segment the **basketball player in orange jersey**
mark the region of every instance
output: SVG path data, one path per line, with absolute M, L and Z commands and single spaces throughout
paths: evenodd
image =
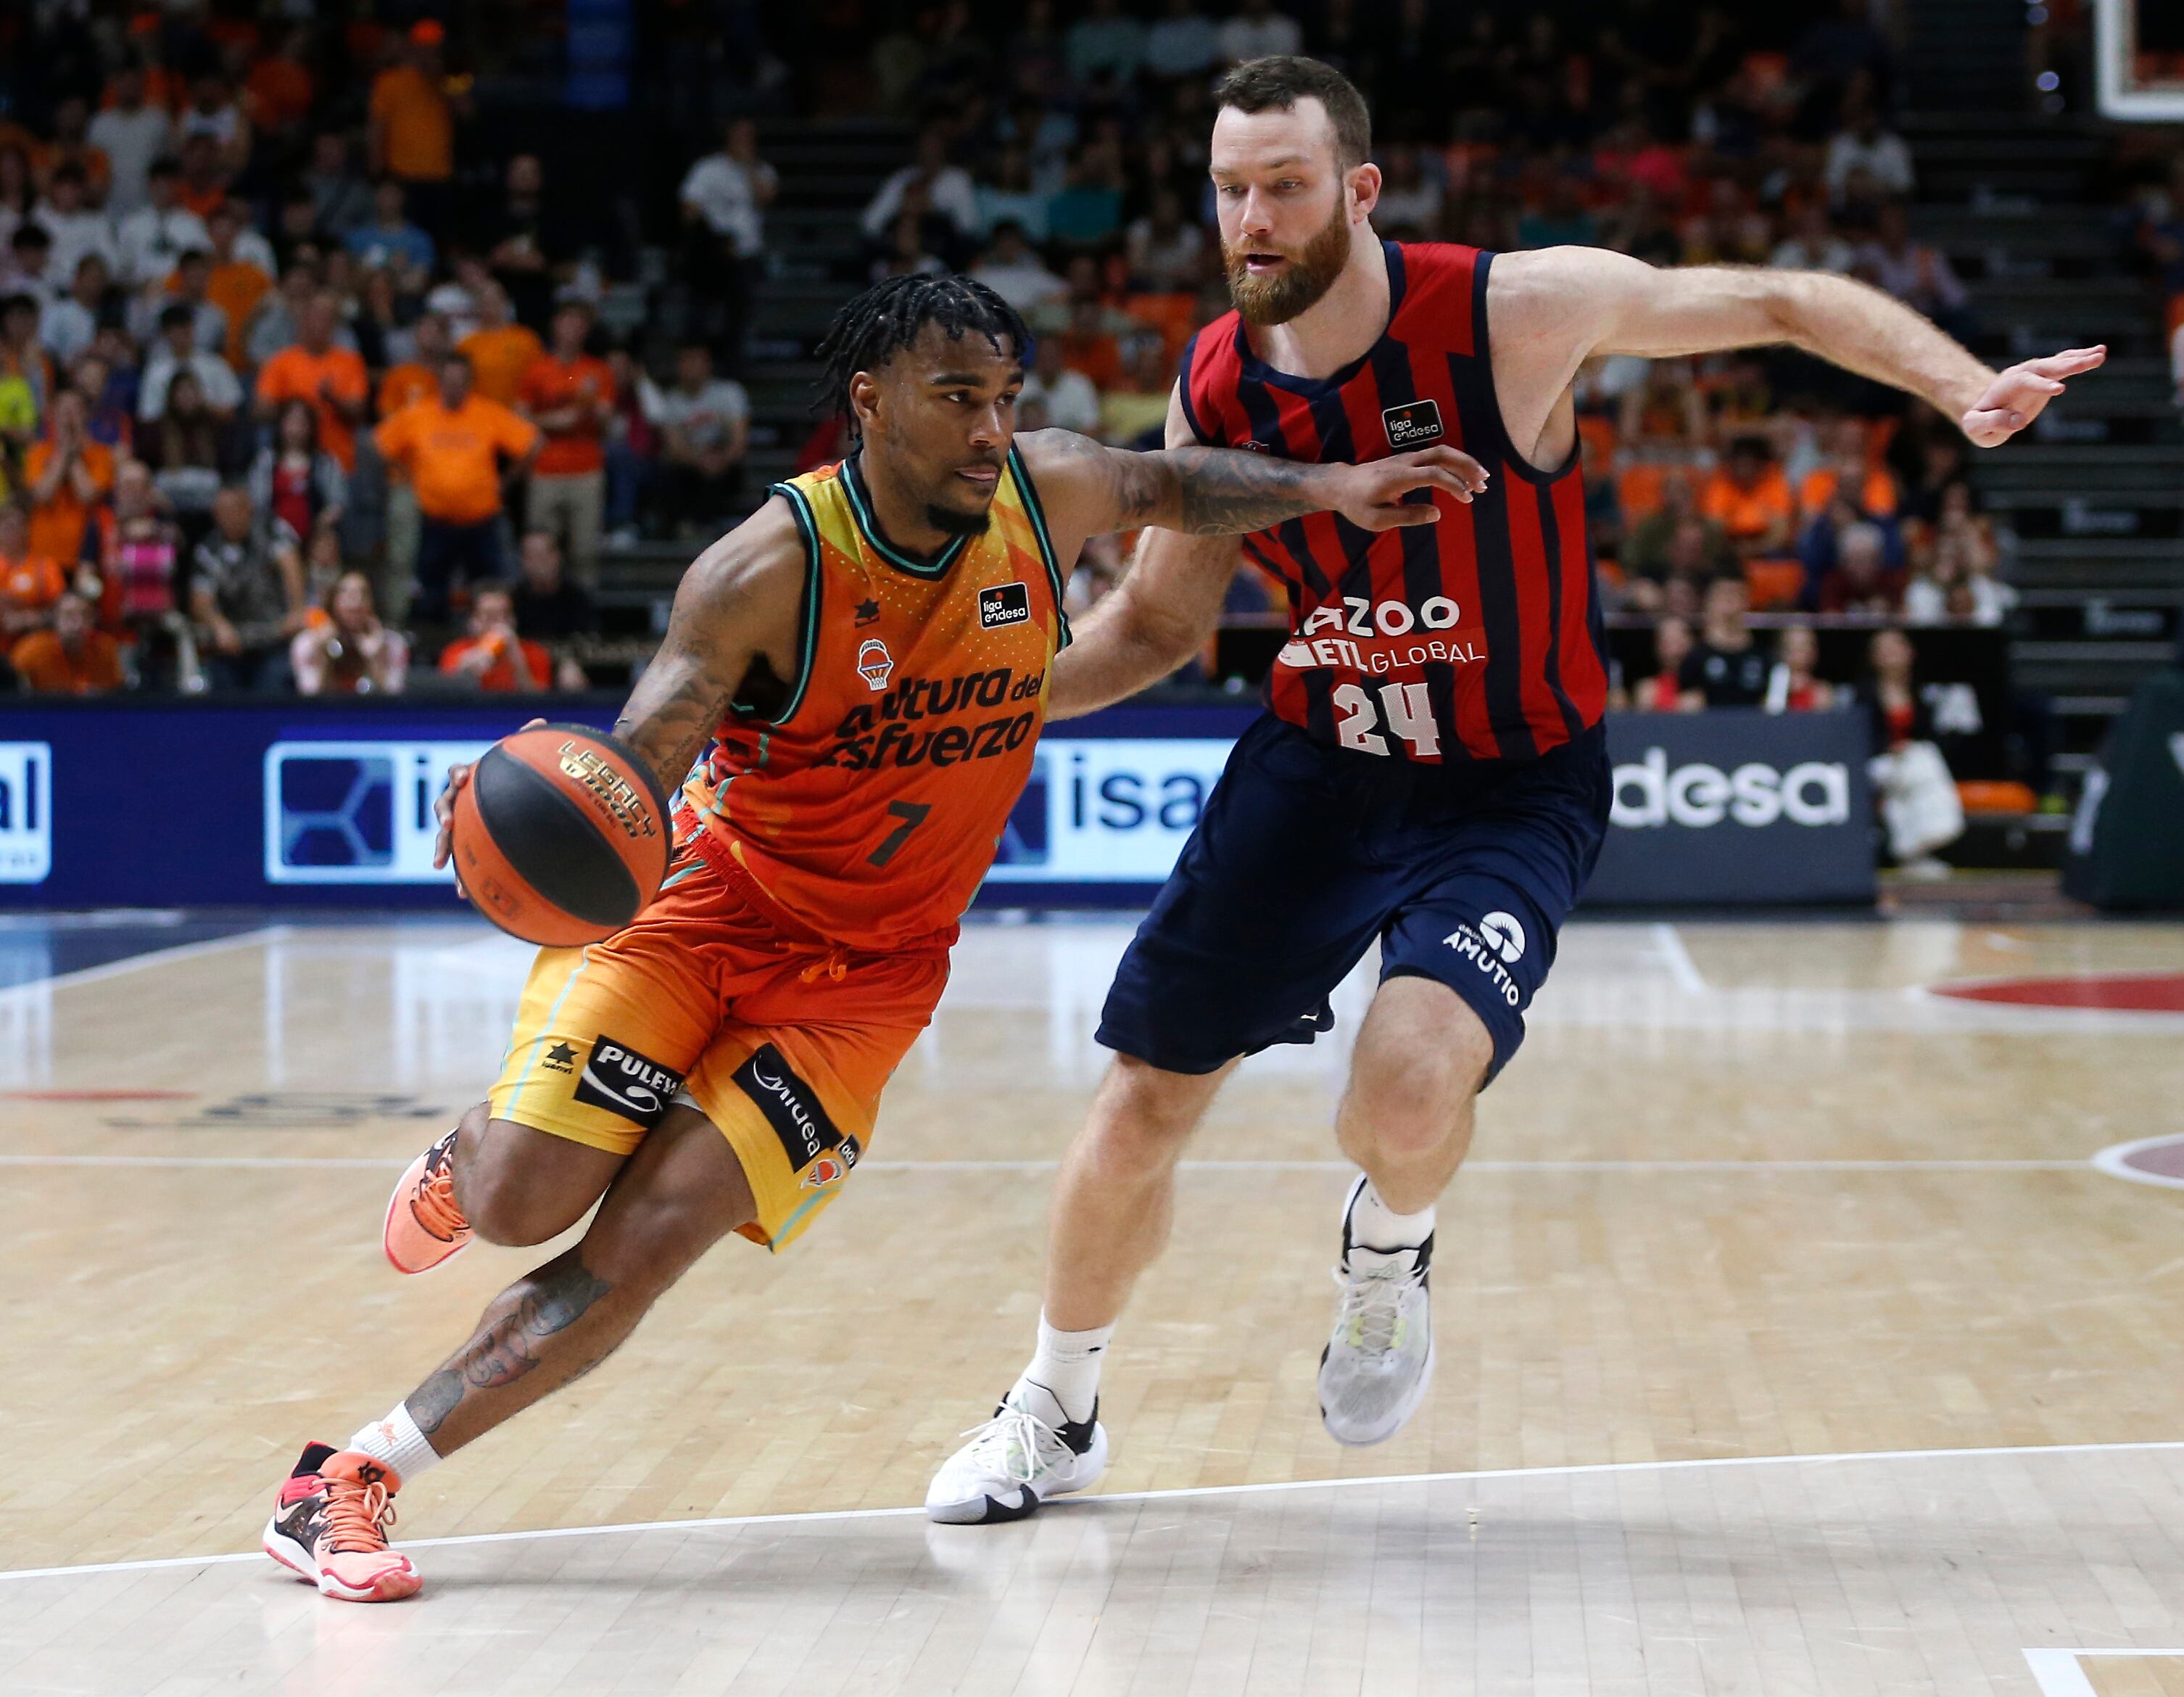
M 1575 247 L 1497 254 L 1449 244 L 1383 243 L 1370 226 L 1379 187 L 1365 103 L 1345 77 L 1317 60 L 1282 56 L 1245 63 L 1222 82 L 1208 159 L 1234 311 L 1198 332 L 1169 412 L 1169 444 L 1245 444 L 1296 461 L 1369 460 L 1428 441 L 1461 445 L 1488 464 L 1489 488 L 1435 528 L 1372 536 L 1326 516 L 1269 528 L 1240 544 L 1287 586 L 1293 627 L 1268 678 L 1268 713 L 1243 734 L 1173 873 L 1120 964 L 1098 1034 L 1117 1053 L 1057 1181 L 1040 1326 L 1032 1359 L 989 1423 L 932 1481 L 928 1513 L 948 1522 L 1013 1519 L 1098 1478 L 1106 1448 L 1096 1413 L 1100 1365 L 1132 1285 L 1167 1237 L 1178 1156 L 1239 1058 L 1329 1027 L 1329 992 L 1377 945 L 1381 980 L 1357 1038 L 1334 1136 L 1358 1169 L 1342 1211 L 1335 1272 L 1341 1295 L 1317 1382 L 1323 1426 L 1339 1443 L 1372 1444 L 1392 1436 L 1422 1403 L 1434 1365 L 1428 1285 L 1436 1202 L 1468 1149 L 1476 1096 L 1511 1058 L 1608 823 L 1604 638 L 1585 529 L 1571 382 L 1595 354 L 1671 355 L 1786 343 L 1929 400 L 1986 448 L 2020 431 L 2103 351 L 2080 349 L 1993 371 L 1925 320 L 1865 285 L 1831 275 L 1717 266 L 1661 271 L 1611 251 Z M 1156 533 L 1056 667 L 1049 713 L 1066 717 L 1131 695 L 1178 666 L 1214 628 L 1240 544 Z
M 674 856 L 660 895 L 635 924 L 602 943 L 538 955 L 499 1080 L 482 1103 L 415 1162 L 389 1202 L 384 1248 L 399 1270 L 423 1272 L 479 1236 L 504 1246 L 542 1244 L 600 1206 L 581 1242 L 514 1284 L 487 1309 L 471 1338 L 390 1412 L 337 1448 L 312 1443 L 281 1488 L 264 1546 L 331 1597 L 382 1602 L 415 1592 L 417 1571 L 384 1538 L 401 1483 L 599 1361 L 626 1337 L 656 1297 L 729 1231 L 777 1250 L 805 1231 L 868 1148 L 882 1087 L 931 1014 L 947 977 L 949 948 L 1030 769 L 1055 656 L 1069 640 L 1061 589 L 1087 538 L 1145 524 L 1233 534 L 1331 507 L 1367 530 L 1431 524 L 1484 485 L 1475 461 L 1445 447 L 1366 467 L 1297 466 L 1219 449 L 1127 454 L 1060 430 L 1013 437 L 1029 337 L 1016 313 L 985 287 L 956 276 L 887 281 L 844 308 L 826 343 L 830 397 L 863 445 L 842 463 L 776 486 L 764 507 L 700 556 L 681 583 L 665 640 L 615 728 L 680 803 Z M 467 770 L 457 768 L 442 800 L 443 821 Z

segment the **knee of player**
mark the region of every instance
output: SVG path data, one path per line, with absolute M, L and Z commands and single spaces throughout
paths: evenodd
M 517 1164 L 480 1149 L 470 1160 L 458 1162 L 455 1188 L 457 1203 L 471 1229 L 480 1239 L 503 1247 L 530 1247 L 543 1243 L 566 1229 L 583 1210 L 571 1214 L 570 1198 L 543 1188 Z M 471 1130 L 466 1124 L 465 1142 L 471 1142 Z
M 1395 1063 L 1359 1067 L 1351 1078 L 1341 1109 L 1346 1133 L 1384 1153 L 1396 1156 L 1425 1153 L 1437 1147 L 1458 1129 L 1484 1080 L 1484 1066 L 1474 1066 L 1466 1056 L 1441 1053 L 1405 1057 Z
M 1203 1107 L 1195 1092 L 1186 1100 L 1168 1084 L 1176 1077 L 1127 1058 L 1118 1060 L 1113 1077 L 1101 1092 L 1087 1127 L 1093 1153 L 1102 1164 L 1133 1169 L 1164 1167 L 1173 1163 L 1195 1130 Z

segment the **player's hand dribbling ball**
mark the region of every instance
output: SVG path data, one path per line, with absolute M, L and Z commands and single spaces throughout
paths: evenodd
M 534 723 L 492 746 L 473 768 L 454 768 L 437 807 L 444 829 L 436 864 L 452 859 L 463 892 L 499 928 L 521 940 L 543 946 L 571 946 L 602 940 L 632 922 L 656 894 L 667 868 L 672 835 L 671 803 L 649 770 L 627 745 L 588 728 Z

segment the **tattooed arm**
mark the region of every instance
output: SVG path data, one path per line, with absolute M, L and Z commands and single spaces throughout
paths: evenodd
M 1058 552 L 1069 558 L 1085 539 L 1106 532 L 1152 527 L 1204 537 L 1245 533 L 1321 511 L 1332 511 L 1372 532 L 1436 522 L 1440 513 L 1431 503 L 1407 504 L 1402 498 L 1418 489 L 1436 490 L 1465 503 L 1485 484 L 1487 474 L 1476 461 L 1453 448 L 1435 447 L 1362 465 L 1301 463 L 1251 453 L 1187 444 L 1144 454 L 1109 448 L 1074 433 L 1052 429 L 1027 433 L 1017 441 L 1046 510 Z
M 756 663 L 763 662 L 784 680 L 793 675 L 806 564 L 804 543 L 786 500 L 777 496 L 702 554 L 686 572 L 677 591 L 666 639 L 635 684 L 613 730 L 642 757 L 671 799 L 677 794 L 707 738 Z M 450 823 L 454 798 L 471 773 L 467 764 L 453 767 L 435 810 L 440 823 L 434 865 L 445 865 L 450 855 Z

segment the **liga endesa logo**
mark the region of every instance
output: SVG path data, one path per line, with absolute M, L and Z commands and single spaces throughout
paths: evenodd
M 1783 771 L 1761 762 L 1747 762 L 1729 771 L 1700 762 L 1670 769 L 1664 749 L 1650 748 L 1640 762 L 1614 767 L 1612 824 L 1630 829 L 1674 825 L 1691 829 L 1708 829 L 1728 821 L 1750 829 L 1763 829 L 1782 821 L 1808 829 L 1841 825 L 1850 819 L 1850 774 L 1844 762 L 1806 762 Z

